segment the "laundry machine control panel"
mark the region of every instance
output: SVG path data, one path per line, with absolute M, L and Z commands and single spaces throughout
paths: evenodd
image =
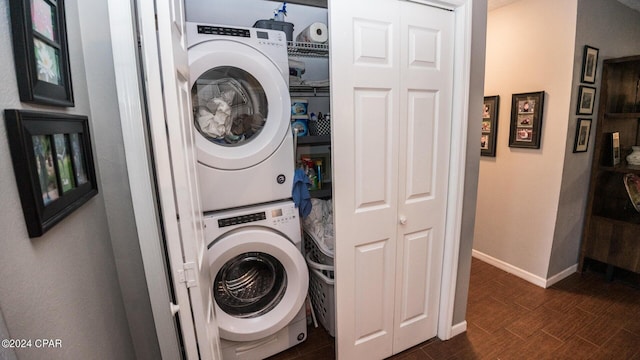
M 205 25 L 199 24 L 197 27 L 197 34 L 206 36 L 208 35 L 225 36 L 246 38 L 250 38 L 261 46 L 268 45 L 266 46 L 286 47 L 286 40 L 285 35 L 282 31 L 266 30 L 259 30 L 251 28 L 238 28 L 213 25 Z
M 220 228 L 230 226 L 241 224 L 244 224 L 257 221 L 264 220 L 266 219 L 266 212 L 260 212 L 256 213 L 220 219 L 218 221 L 218 225 Z
M 217 220 L 218 226 L 220 228 L 256 222 L 266 221 L 271 225 L 276 225 L 293 221 L 297 221 L 297 217 L 296 213 L 285 208 L 279 208 L 266 211 L 240 215 L 237 216 L 221 218 Z
M 204 218 L 206 237 L 212 240 L 218 236 L 232 230 L 249 226 L 261 226 L 276 229 L 292 238 L 294 233 L 299 238 L 300 228 L 300 220 L 297 209 L 292 201 L 281 202 L 261 205 L 244 208 L 233 209 L 222 212 L 205 214 Z
M 198 33 L 202 34 L 219 35 L 233 36 L 246 37 L 250 37 L 250 30 L 248 29 L 235 28 L 218 26 L 198 25 L 197 28 Z

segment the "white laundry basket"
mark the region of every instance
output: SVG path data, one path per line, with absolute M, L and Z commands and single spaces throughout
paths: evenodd
M 316 315 L 320 322 L 330 335 L 335 338 L 335 309 L 334 286 L 335 282 L 334 277 L 333 257 L 321 251 L 312 235 L 304 231 L 304 245 L 306 253 L 306 260 L 310 271 L 309 292 Z

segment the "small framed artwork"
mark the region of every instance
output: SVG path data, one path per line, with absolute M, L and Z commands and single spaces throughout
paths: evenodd
M 5 113 L 5 118 L 7 133 L 14 171 L 29 237 L 39 237 L 98 193 L 87 116 L 82 116 L 7 109 Z
M 575 139 L 573 151 L 575 153 L 582 152 L 586 152 L 588 149 L 588 145 L 592 120 L 590 119 L 578 119 L 577 123 Z
M 9 0 L 10 7 L 13 41 L 13 47 L 20 101 L 67 107 L 74 106 L 66 31 L 64 0 Z
M 532 148 L 536 149 L 540 148 L 542 125 L 544 105 L 544 91 L 538 92 L 515 94 L 512 97 L 511 121 L 509 143 L 509 147 L 522 148 Z
M 581 78 L 581 82 L 592 84 L 596 83 L 595 82 L 598 57 L 599 49 L 586 45 L 584 47 L 583 56 L 582 71 Z
M 498 118 L 499 96 L 486 96 L 484 100 L 482 118 L 481 149 L 481 155 L 483 156 L 496 157 L 496 139 L 498 127 Z
M 603 143 L 602 166 L 615 166 L 621 163 L 620 138 L 620 133 L 616 131 L 617 132 L 608 132 L 603 134 L 604 139 Z
M 578 104 L 576 114 L 579 115 L 592 115 L 593 113 L 594 104 L 595 100 L 596 88 L 588 86 L 580 85 L 579 88 Z
M 576 111 L 576 115 L 593 115 L 593 105 L 596 99 L 596 88 L 590 86 L 580 85 L 580 91 L 578 91 L 578 108 Z

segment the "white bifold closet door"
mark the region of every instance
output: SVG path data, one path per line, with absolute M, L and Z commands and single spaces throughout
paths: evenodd
M 452 108 L 454 14 L 450 11 L 414 2 L 394 0 L 329 1 L 332 98 L 332 137 L 336 249 L 336 279 L 337 353 L 339 359 L 382 359 L 435 336 L 437 331 L 447 200 Z
M 155 7 L 150 8 L 151 2 L 141 2 L 140 19 L 152 19 L 151 30 L 148 21 L 143 21 L 143 27 L 146 77 L 153 76 L 157 70 L 162 78 L 162 87 L 149 87 L 147 96 L 151 130 L 153 139 L 160 205 L 163 217 L 163 224 L 177 304 L 167 304 L 180 320 L 185 359 L 212 360 L 221 358 L 217 325 L 215 319 L 208 262 L 206 256 L 207 249 L 203 232 L 202 211 L 196 169 L 196 153 L 189 84 L 189 67 L 187 55 L 184 13 L 184 2 L 180 0 L 155 1 Z

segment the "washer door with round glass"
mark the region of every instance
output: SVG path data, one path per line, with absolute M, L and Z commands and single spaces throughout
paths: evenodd
M 231 231 L 216 240 L 208 249 L 211 275 L 214 283 L 212 289 L 215 300 L 216 315 L 221 337 L 233 341 L 253 341 L 272 335 L 290 323 L 302 307 L 308 290 L 308 272 L 305 260 L 296 246 L 280 233 L 261 227 L 247 227 Z
M 286 82 L 277 66 L 262 53 L 248 45 L 228 40 L 214 40 L 197 44 L 189 49 L 190 69 L 191 77 L 190 81 L 192 98 L 194 125 L 196 129 L 196 144 L 198 151 L 198 161 L 204 165 L 223 170 L 235 170 L 248 168 L 262 162 L 275 152 L 289 132 L 290 99 Z

